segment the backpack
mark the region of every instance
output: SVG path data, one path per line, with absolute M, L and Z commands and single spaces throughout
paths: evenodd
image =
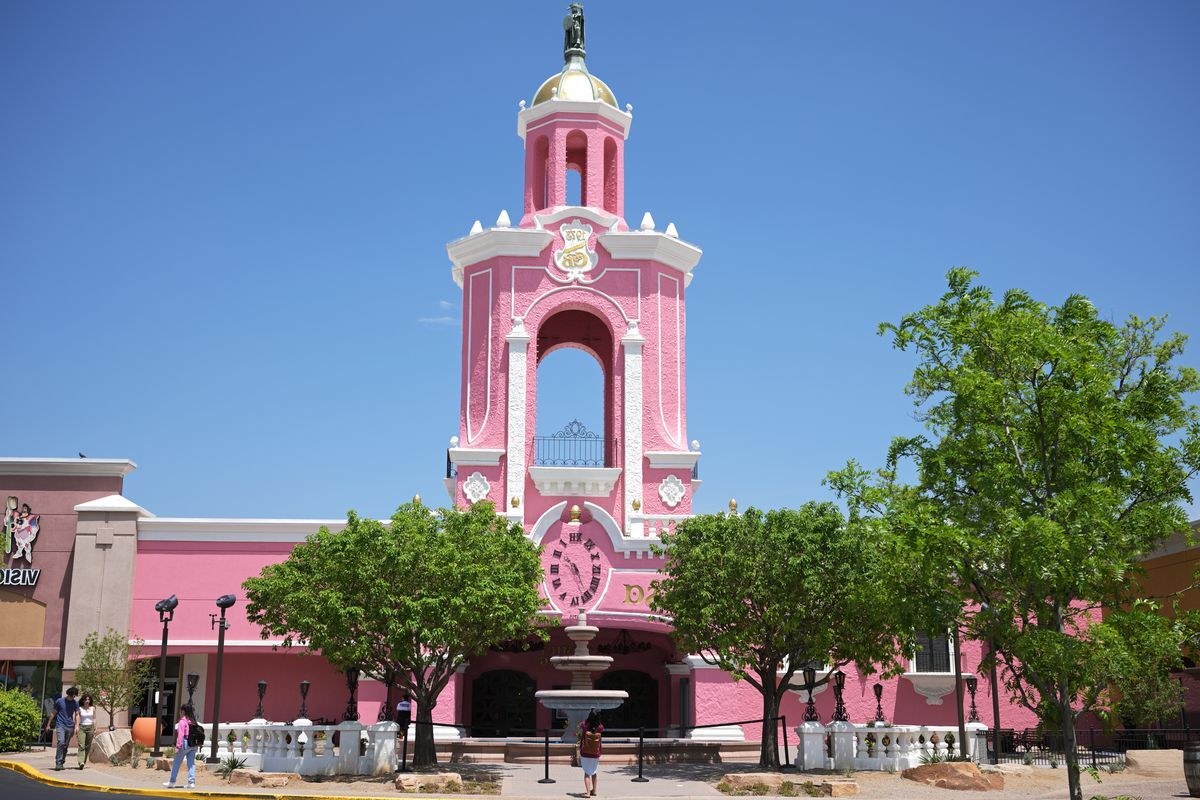
M 595 758 L 599 757 L 601 749 L 601 732 L 593 730 L 585 730 L 582 737 L 580 747 L 580 755 L 583 757 Z
M 197 723 L 192 723 L 189 727 L 187 738 L 187 742 L 188 746 L 198 748 L 204 745 L 206 736 L 203 728 Z

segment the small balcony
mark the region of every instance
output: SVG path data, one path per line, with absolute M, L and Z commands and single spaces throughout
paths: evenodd
M 542 496 L 565 496 L 606 497 L 611 494 L 621 473 L 618 440 L 606 438 L 589 430 L 579 420 L 574 420 L 561 430 L 549 436 L 534 436 L 532 443 L 529 473 Z

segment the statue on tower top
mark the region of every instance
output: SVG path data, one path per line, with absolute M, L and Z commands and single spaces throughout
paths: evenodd
M 585 39 L 583 7 L 582 3 L 571 3 L 569 7 L 569 14 L 563 19 L 564 34 L 564 60 L 569 61 L 572 56 L 585 57 Z

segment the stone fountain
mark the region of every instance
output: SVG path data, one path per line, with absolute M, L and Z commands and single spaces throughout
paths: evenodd
M 619 707 L 628 697 L 628 693 L 620 690 L 598 690 L 593 687 L 593 674 L 609 669 L 613 660 L 611 656 L 592 656 L 589 651 L 589 644 L 599 631 L 598 627 L 587 624 L 586 612 L 580 612 L 577 624 L 565 627 L 566 634 L 575 644 L 575 652 L 569 656 L 556 656 L 549 659 L 555 669 L 571 672 L 570 689 L 537 691 L 536 698 L 546 707 L 556 711 L 561 709 L 567 712 L 567 724 L 560 742 L 572 743 L 576 740 L 578 727 L 592 709 L 605 710 Z

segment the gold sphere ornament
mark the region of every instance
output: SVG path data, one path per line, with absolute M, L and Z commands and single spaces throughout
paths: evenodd
M 738 505 L 736 499 L 731 498 L 728 505 L 731 514 L 737 514 Z
M 640 500 L 635 498 L 633 500 L 631 505 L 633 510 L 636 511 L 640 510 L 641 506 Z
M 520 500 L 516 495 L 511 498 L 510 504 L 512 508 L 518 508 L 520 505 Z
M 421 505 L 422 501 L 421 497 L 418 493 L 413 496 L 412 503 L 415 505 Z
M 581 515 L 581 508 L 577 505 L 572 505 L 570 511 L 570 522 L 579 522 Z

